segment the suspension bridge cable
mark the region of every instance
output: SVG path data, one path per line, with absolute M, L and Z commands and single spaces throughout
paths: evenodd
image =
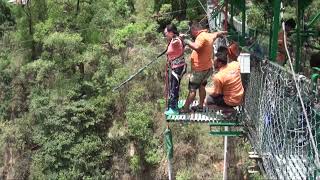
M 202 7 L 206 14 L 208 14 L 207 10 L 206 9 L 200 0 L 198 0 L 198 1 Z
M 284 34 L 284 45 L 290 66 L 291 72 L 292 70 L 293 77 L 297 91 L 298 95 L 303 111 L 303 113 L 305 117 L 308 128 L 309 134 L 311 141 L 312 146 L 315 153 L 315 165 L 316 165 L 318 169 L 320 169 L 320 165 L 319 156 L 316 144 L 314 140 L 312 129 L 310 124 L 306 109 L 302 98 L 299 85 L 297 82 L 296 75 L 293 66 L 291 58 L 287 45 L 287 37 L 285 29 L 285 22 L 282 22 L 282 27 Z M 283 17 L 283 11 L 281 11 L 281 20 Z M 281 1 L 281 9 L 283 9 L 283 4 Z
M 156 15 L 159 16 L 173 14 L 179 12 L 185 11 L 188 10 L 193 10 L 198 8 L 202 6 L 195 6 L 197 7 L 182 9 L 174 11 L 167 12 Z

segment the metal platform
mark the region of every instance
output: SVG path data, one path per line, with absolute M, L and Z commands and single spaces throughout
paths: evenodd
M 244 136 L 245 132 L 241 131 L 210 131 L 209 134 L 215 136 L 220 136 L 235 137 L 240 137 Z
M 172 115 L 166 116 L 166 120 L 169 122 L 190 122 L 203 123 L 207 123 L 212 122 L 210 123 L 225 121 L 232 122 L 230 121 L 235 121 L 237 120 L 237 116 L 236 115 L 227 117 L 222 113 L 222 110 L 212 109 L 207 108 L 209 107 L 204 107 L 203 112 L 195 112 L 185 113 L 177 115 Z M 194 101 L 190 106 L 190 108 L 198 105 L 198 101 Z M 182 105 L 183 105 L 185 101 L 186 100 L 182 100 L 177 104 Z

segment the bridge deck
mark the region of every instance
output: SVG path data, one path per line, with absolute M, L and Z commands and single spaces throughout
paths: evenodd
M 277 164 L 279 165 L 280 169 L 276 169 L 278 176 L 279 179 L 293 179 L 291 180 L 300 179 L 307 179 L 307 174 L 308 174 L 305 162 L 307 160 L 306 159 L 301 157 L 301 156 L 296 155 L 292 155 L 287 157 L 285 157 L 278 155 L 277 157 L 276 155 Z
M 169 122 L 191 122 L 202 123 L 228 121 L 236 121 L 237 119 L 237 112 L 236 110 L 232 110 L 234 111 L 234 115 L 230 116 L 226 116 L 226 114 L 223 114 L 222 111 L 227 109 L 214 109 L 208 107 L 204 107 L 202 112 L 195 112 L 191 111 L 190 113 L 184 113 L 177 115 L 172 115 L 166 116 L 166 120 Z M 191 107 L 196 106 L 198 105 L 198 101 L 194 101 L 191 105 Z M 181 100 L 180 102 L 179 100 L 179 104 L 184 104 L 185 100 Z M 230 108 L 228 108 L 229 112 L 230 110 Z

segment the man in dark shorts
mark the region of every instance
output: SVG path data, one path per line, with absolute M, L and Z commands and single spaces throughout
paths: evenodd
M 191 68 L 192 72 L 189 81 L 189 93 L 183 108 L 179 112 L 184 113 L 190 112 L 189 106 L 193 101 L 196 95 L 197 88 L 199 90 L 199 98 L 200 96 L 199 105 L 194 109 L 200 111 L 201 111 L 203 107 L 204 100 L 206 95 L 205 87 L 207 83 L 207 79 L 212 75 L 213 68 L 212 70 L 213 45 L 215 39 L 224 35 L 228 33 L 225 31 L 210 33 L 205 29 L 204 30 L 199 23 L 195 22 L 191 25 L 191 32 L 192 36 L 196 38 L 194 42 L 189 41 L 185 41 L 185 44 L 189 46 L 193 50 L 191 56 Z

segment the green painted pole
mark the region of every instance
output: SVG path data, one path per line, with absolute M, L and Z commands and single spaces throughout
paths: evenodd
M 165 139 L 165 143 L 167 155 L 168 161 L 168 179 L 171 180 L 173 179 L 173 163 L 172 158 L 173 160 L 173 146 L 172 135 L 171 131 L 169 127 L 168 126 L 164 133 Z
M 245 44 L 245 37 L 246 21 L 246 5 L 245 0 L 242 0 L 242 35 L 240 43 L 241 46 L 244 46 Z
M 320 10 L 317 15 L 309 22 L 307 26 L 308 28 L 314 25 L 314 24 L 320 17 Z
M 303 18 L 303 17 L 302 1 L 298 0 L 297 7 L 298 14 L 297 17 L 297 21 L 296 38 L 296 50 L 295 67 L 295 72 L 300 72 L 300 68 L 301 54 L 302 43 L 301 34 L 301 22 Z
M 278 37 L 280 22 L 280 7 L 281 1 L 279 0 L 274 0 L 273 7 L 273 17 L 274 15 L 273 21 L 272 34 L 271 51 L 270 57 L 271 61 L 275 61 L 276 60 L 276 56 L 278 51 Z

